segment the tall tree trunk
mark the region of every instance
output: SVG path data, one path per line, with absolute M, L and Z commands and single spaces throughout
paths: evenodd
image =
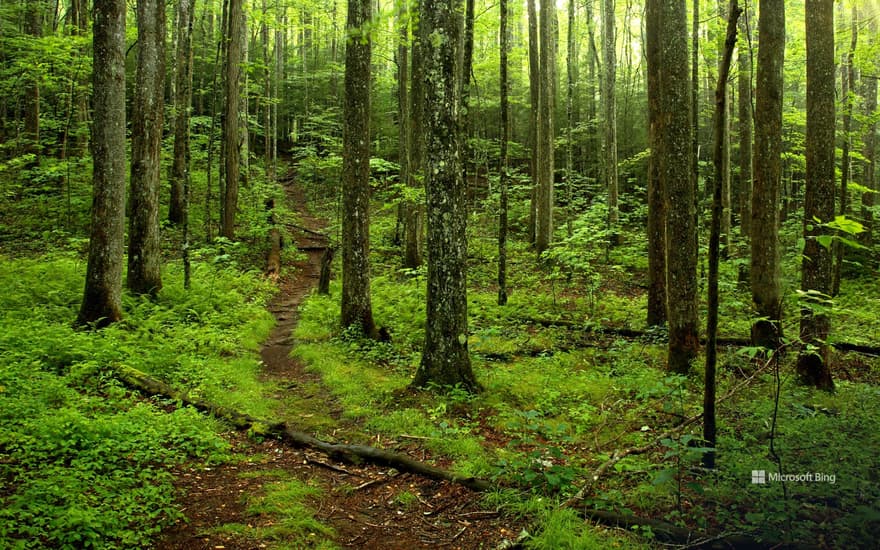
M 858 36 L 858 20 L 856 4 L 853 4 L 852 10 L 850 47 L 847 53 L 845 66 L 841 69 L 843 112 L 843 138 L 841 160 L 841 173 L 839 215 L 846 216 L 850 211 L 848 188 L 851 175 L 851 157 L 850 153 L 852 141 L 852 117 L 854 106 L 854 95 L 856 76 L 854 59 Z M 845 251 L 840 239 L 834 242 L 834 253 L 831 295 L 836 297 L 840 292 L 842 265 L 844 261 Z
M 94 323 L 98 326 L 105 326 L 122 318 L 121 300 L 124 235 L 126 160 L 125 126 L 125 26 L 126 4 L 123 0 L 95 0 L 93 8 L 94 17 L 93 32 L 93 75 L 94 123 L 92 127 L 93 195 L 88 261 L 83 301 L 76 322 L 79 326 Z
M 750 240 L 751 228 L 751 203 L 753 172 L 752 156 L 753 132 L 752 105 L 752 71 L 751 30 L 748 7 L 748 2 L 745 3 L 743 15 L 740 20 L 740 43 L 738 47 L 738 110 L 739 132 L 739 191 L 740 235 L 746 240 Z
M 527 234 L 529 242 L 533 244 L 536 242 L 537 212 L 538 162 L 541 146 L 539 141 L 541 73 L 539 56 L 540 52 L 538 33 L 538 21 L 535 0 L 527 0 L 528 28 L 529 44 L 528 48 L 529 66 L 529 86 L 530 108 L 529 129 L 531 189 L 529 207 L 529 224 Z
M 223 140 L 225 172 L 223 193 L 221 197 L 222 207 L 221 234 L 228 239 L 234 239 L 240 172 L 240 121 L 243 25 L 244 25 L 243 0 L 228 0 L 228 31 L 226 36 L 225 89 Z
M 272 74 L 270 58 L 270 51 L 269 12 L 267 0 L 262 0 L 262 18 L 260 30 L 260 35 L 262 50 L 263 74 L 263 96 L 262 100 L 263 130 L 263 147 L 264 167 L 269 181 L 274 181 L 276 177 L 272 160 L 272 154 L 271 107 L 273 102 L 272 93 Z
M 662 46 L 661 85 L 663 144 L 661 162 L 661 176 L 666 194 L 667 220 L 667 314 L 669 329 L 668 368 L 673 372 L 686 374 L 699 349 L 697 325 L 697 250 L 695 237 L 694 186 L 691 110 L 687 32 L 687 17 L 684 0 L 663 2 L 660 11 L 660 42 Z
M 159 192 L 164 105 L 165 57 L 165 0 L 139 0 L 137 4 L 138 44 L 138 61 L 132 115 L 132 149 L 127 288 L 136 294 L 157 294 L 161 287 L 161 255 L 159 229 Z
M 616 98 L 615 90 L 617 61 L 616 55 L 615 0 L 603 0 L 601 5 L 602 21 L 603 60 L 604 66 L 603 91 L 604 131 L 603 150 L 604 156 L 603 169 L 606 190 L 608 194 L 608 228 L 611 236 L 610 245 L 617 245 L 618 236 L 616 228 L 619 220 L 618 201 L 617 147 Z
M 666 211 L 665 196 L 661 174 L 663 137 L 664 133 L 662 126 L 664 119 L 662 114 L 661 82 L 662 48 L 660 32 L 660 0 L 646 0 L 646 7 L 646 49 L 647 73 L 649 141 L 651 153 L 648 170 L 648 293 L 647 322 L 648 326 L 663 325 L 666 321 L 666 246 Z
M 413 38 L 412 49 L 411 80 L 409 108 L 409 154 L 407 185 L 414 190 L 424 186 L 425 149 L 424 70 L 424 53 L 423 44 L 427 36 L 421 26 L 416 26 Z M 421 201 L 409 200 L 405 205 L 404 266 L 411 269 L 418 268 L 422 263 L 422 241 L 423 207 Z M 419 7 L 426 0 L 418 0 Z
M 508 68 L 508 50 L 510 42 L 508 27 L 508 13 L 507 0 L 500 0 L 500 89 L 500 114 L 501 118 L 500 155 L 500 195 L 498 244 L 499 248 L 498 281 L 498 305 L 505 305 L 508 299 L 507 286 L 507 244 L 508 222 L 508 143 L 510 135 L 509 91 Z
M 461 139 L 458 109 L 460 105 L 460 26 L 455 0 L 422 2 L 419 22 L 424 28 L 424 36 L 433 38 L 422 43 L 425 67 L 426 161 L 425 175 L 428 212 L 428 235 L 427 242 L 428 264 L 426 337 L 421 362 L 411 385 L 422 388 L 432 383 L 444 386 L 459 386 L 466 390 L 475 391 L 481 389 L 472 371 L 468 350 L 467 299 L 467 247 L 466 230 L 467 212 L 466 185 L 462 177 L 459 153 Z
M 826 342 L 830 328 L 830 319 L 824 310 L 832 289 L 832 262 L 831 249 L 827 242 L 819 241 L 823 236 L 830 240 L 827 229 L 820 225 L 834 219 L 835 157 L 834 25 L 832 0 L 807 0 L 805 7 L 806 19 L 807 81 L 806 188 L 804 214 L 804 234 L 805 242 L 803 255 L 801 289 L 807 294 L 801 310 L 800 336 L 807 347 L 798 355 L 797 372 L 803 382 L 821 389 L 832 390 L 834 386 L 829 368 L 830 350 Z
M 23 153 L 33 155 L 33 159 L 26 164 L 30 167 L 39 165 L 42 152 L 40 132 L 40 101 L 39 70 L 32 70 L 25 79 L 25 97 L 24 130 L 23 134 L 24 142 Z M 43 10 L 44 6 L 42 0 L 31 0 L 26 3 L 25 22 L 25 29 L 27 34 L 36 40 L 42 36 Z
M 751 228 L 752 232 L 750 270 L 752 300 L 758 319 L 751 327 L 752 344 L 775 350 L 779 348 L 782 335 L 781 319 L 782 315 L 781 276 L 778 239 L 779 223 L 779 192 L 781 176 L 783 71 L 785 32 L 785 0 L 760 0 L 755 119 L 761 123 L 756 125 L 754 154 L 755 160 L 751 215 Z
M 865 230 L 861 235 L 862 243 L 870 247 L 873 243 L 874 222 L 873 211 L 875 203 L 875 192 L 879 189 L 875 178 L 876 168 L 877 118 L 873 118 L 865 128 L 862 140 L 863 144 L 862 154 L 863 158 L 862 185 L 870 190 L 862 193 L 862 217 Z M 878 78 L 862 78 L 863 113 L 868 116 L 877 111 L 878 103 Z M 876 40 L 877 32 L 877 19 L 873 18 L 868 23 L 868 32 L 869 40 Z
M 189 129 L 192 99 L 192 36 L 194 0 L 178 0 L 176 3 L 178 32 L 177 49 L 175 53 L 176 79 L 174 102 L 174 112 L 175 116 L 173 162 L 170 183 L 171 192 L 168 218 L 171 223 L 177 224 L 182 222 L 187 205 L 184 190 L 184 184 L 189 175 Z
M 576 5 L 575 0 L 569 0 L 568 5 L 567 47 L 566 58 L 567 77 L 566 104 L 566 151 L 565 174 L 566 200 L 567 205 L 566 212 L 566 223 L 567 234 L 570 239 L 573 234 L 572 220 L 573 216 L 573 185 L 574 163 L 574 129 L 575 123 L 574 110 L 577 62 L 576 37 Z
M 397 116 L 398 138 L 398 153 L 399 175 L 398 181 L 402 184 L 408 183 L 410 154 L 409 143 L 409 121 L 410 117 L 408 85 L 409 79 L 409 7 L 407 2 L 403 2 L 398 8 L 400 10 L 397 15 L 398 35 L 396 52 L 397 72 L 396 70 L 398 111 Z M 395 245 L 405 244 L 405 238 L 401 238 L 400 229 L 405 230 L 406 226 L 407 206 L 410 201 L 405 194 L 398 203 L 398 216 L 395 234 Z M 404 259 L 406 250 L 404 246 Z
M 371 0 L 349 0 L 347 26 L 349 39 L 346 46 L 345 63 L 345 89 L 343 139 L 342 295 L 341 322 L 343 327 L 358 326 L 366 337 L 373 338 L 379 337 L 372 315 L 370 289 L 369 235 L 370 124 L 371 44 L 369 25 L 371 18 Z
M 536 250 L 539 255 L 549 247 L 553 236 L 554 179 L 555 172 L 554 167 L 554 127 L 556 67 L 555 5 L 551 2 L 542 2 L 540 8 L 540 42 L 539 67 L 540 79 L 538 136 L 539 147 L 536 198 Z
M 734 49 L 736 45 L 737 21 L 741 12 L 737 0 L 731 0 L 727 16 L 727 25 L 722 51 L 715 97 L 715 115 L 713 148 L 714 181 L 709 250 L 707 332 L 707 340 L 704 385 L 703 422 L 703 438 L 707 446 L 714 448 L 716 444 L 716 418 L 715 411 L 718 321 L 719 299 L 718 283 L 721 239 L 723 228 L 723 185 L 726 157 L 724 149 L 729 141 L 725 134 L 729 129 L 726 119 L 729 115 L 728 102 L 729 96 L 727 83 Z M 715 468 L 715 451 L 704 453 L 702 460 L 704 467 Z
M 461 152 L 463 176 L 467 186 L 468 184 L 468 169 L 473 156 L 468 142 L 470 122 L 469 108 L 470 92 L 470 83 L 473 66 L 474 32 L 474 0 L 465 0 L 464 32 L 463 39 L 462 64 L 460 83 L 461 90 L 460 95 L 461 105 L 459 115 L 459 120 L 462 127 L 461 135 L 462 137 Z M 476 198 L 476 189 L 470 189 L 470 196 Z

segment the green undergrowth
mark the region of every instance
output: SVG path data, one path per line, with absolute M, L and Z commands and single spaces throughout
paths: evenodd
M 321 523 L 316 517 L 310 503 L 322 495 L 319 488 L 291 477 L 288 472 L 281 470 L 269 470 L 259 472 L 249 473 L 247 477 L 260 477 L 268 480 L 259 494 L 245 494 L 246 516 L 250 519 L 247 524 L 229 523 L 213 529 L 212 532 L 229 535 L 249 540 L 269 543 L 269 547 L 279 550 L 290 549 L 313 548 L 323 550 L 330 550 L 338 547 L 331 541 L 335 534 L 332 528 Z
M 180 266 L 170 264 L 163 273 L 164 288 L 155 301 L 124 296 L 125 320 L 98 332 L 71 328 L 80 303 L 86 264 L 73 255 L 58 254 L 33 260 L 0 258 L 0 382 L 0 548 L 86 547 L 119 548 L 147 547 L 162 527 L 181 517 L 173 502 L 171 467 L 189 461 L 216 463 L 231 460 L 229 444 L 217 434 L 224 428 L 204 415 L 157 400 L 146 400 L 121 387 L 113 375 L 116 364 L 133 367 L 197 396 L 258 416 L 266 416 L 271 408 L 261 397 L 265 389 L 256 379 L 258 342 L 266 336 L 273 322 L 264 306 L 271 290 L 255 276 L 237 270 L 195 263 L 191 291 L 183 291 Z

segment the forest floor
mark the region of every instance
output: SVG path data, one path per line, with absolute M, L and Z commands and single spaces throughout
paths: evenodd
M 160 549 L 246 549 L 284 547 L 292 541 L 294 546 L 399 549 L 434 548 L 496 548 L 503 540 L 514 540 L 522 527 L 522 520 L 504 516 L 482 504 L 480 495 L 459 485 L 437 481 L 383 467 L 339 463 L 315 451 L 292 449 L 275 440 L 256 441 L 234 430 L 225 435 L 240 460 L 210 468 L 185 467 L 176 472 L 177 504 L 186 517 L 164 533 L 156 547 Z M 278 393 L 266 398 L 278 400 L 277 418 L 296 428 L 316 412 L 332 417 L 339 425 L 329 431 L 340 440 L 355 427 L 343 420 L 341 407 L 315 373 L 308 372 L 301 361 L 290 356 L 296 343 L 291 335 L 298 321 L 298 307 L 318 284 L 321 255 L 328 241 L 319 235 L 325 223 L 305 210 L 306 199 L 292 174 L 283 182 L 290 208 L 297 212 L 303 227 L 288 227 L 305 257 L 284 271 L 278 282 L 279 291 L 268 306 L 277 323 L 261 349 L 263 376 Z M 267 504 L 267 495 L 278 491 L 278 479 L 306 488 L 300 512 L 291 512 L 292 503 Z M 396 451 L 408 453 L 419 460 L 431 462 L 432 456 L 414 442 Z M 279 518 L 279 514 L 299 514 L 298 518 Z M 307 408 L 289 407 L 293 403 L 308 403 Z M 286 529 L 295 540 L 287 540 Z

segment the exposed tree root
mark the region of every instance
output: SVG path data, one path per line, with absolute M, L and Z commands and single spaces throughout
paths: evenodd
M 240 430 L 264 437 L 275 437 L 293 447 L 315 449 L 334 459 L 349 463 L 360 463 L 365 462 L 394 468 L 400 471 L 413 473 L 433 479 L 444 480 L 459 484 L 476 491 L 484 491 L 492 487 L 489 481 L 472 477 L 462 477 L 452 472 L 417 461 L 405 455 L 369 446 L 361 445 L 333 444 L 315 438 L 308 434 L 294 430 L 285 423 L 269 423 L 234 410 L 205 401 L 191 398 L 186 394 L 142 372 L 127 366 L 120 365 L 115 368 L 116 373 L 120 380 L 128 386 L 146 395 L 163 397 L 174 400 L 225 421 Z

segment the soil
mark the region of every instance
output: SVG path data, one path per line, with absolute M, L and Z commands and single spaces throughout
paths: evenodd
M 223 434 L 243 460 L 210 468 L 193 466 L 176 471 L 177 505 L 186 517 L 163 533 L 155 548 L 163 549 L 248 549 L 271 548 L 284 540 L 257 540 L 250 529 L 248 535 L 234 534 L 221 526 L 237 524 L 253 527 L 270 526 L 277 518 L 247 511 L 248 499 L 263 494 L 265 485 L 276 478 L 259 473 L 281 469 L 289 476 L 320 488 L 320 496 L 310 499 L 309 505 L 321 523 L 333 528 L 332 544 L 345 548 L 398 549 L 443 548 L 455 549 L 496 548 L 504 542 L 516 539 L 523 526 L 521 521 L 485 507 L 480 495 L 461 486 L 370 465 L 355 466 L 336 462 L 320 453 L 289 448 L 274 440 L 257 442 L 236 431 Z M 291 268 L 284 269 L 278 281 L 279 291 L 268 306 L 278 322 L 261 349 L 264 377 L 293 392 L 308 392 L 306 399 L 323 401 L 334 418 L 339 418 L 340 408 L 315 374 L 306 371 L 303 364 L 289 355 L 295 344 L 291 336 L 298 319 L 298 307 L 318 282 L 321 255 L 327 243 L 320 235 L 324 223 L 305 210 L 304 195 L 291 176 L 284 183 L 290 207 L 300 213 L 301 225 L 288 228 L 306 257 Z M 430 462 L 432 457 L 414 443 L 405 449 L 417 459 Z M 313 547 L 325 541 L 326 535 L 312 532 Z M 303 547 L 300 538 L 295 547 Z

